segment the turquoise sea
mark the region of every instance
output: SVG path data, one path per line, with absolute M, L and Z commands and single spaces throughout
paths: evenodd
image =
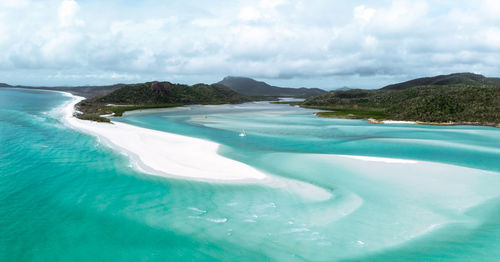
M 237 105 L 198 106 L 151 111 L 132 112 L 114 120 L 148 128 L 210 140 L 221 144 L 220 155 L 245 163 L 273 176 L 302 181 L 328 190 L 333 197 L 323 201 L 302 198 L 292 190 L 259 184 L 221 184 L 152 176 L 134 170 L 128 157 L 101 144 L 97 138 L 66 127 L 57 109 L 71 99 L 58 92 L 0 88 L 0 261 L 498 261 L 500 252 L 500 128 L 463 126 L 449 127 L 411 125 L 373 125 L 361 120 L 324 119 L 315 117 L 312 110 L 263 102 Z

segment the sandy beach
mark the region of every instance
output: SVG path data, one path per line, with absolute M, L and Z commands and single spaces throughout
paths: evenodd
M 119 122 L 103 123 L 78 119 L 73 116 L 75 110 L 74 106 L 85 98 L 62 92 L 73 99 L 61 108 L 65 124 L 79 131 L 93 135 L 99 138 L 100 142 L 123 153 L 131 159 L 133 167 L 145 173 L 164 177 L 223 183 L 256 183 L 283 190 L 313 201 L 324 201 L 333 197 L 330 191 L 315 185 L 300 181 L 266 174 L 248 165 L 222 156 L 217 153 L 220 145 L 210 141 L 135 126 Z
M 382 122 L 385 124 L 416 124 L 416 122 L 414 121 L 404 121 L 388 120 L 383 120 Z
M 420 161 L 401 159 L 390 158 L 378 157 L 363 156 L 351 155 L 337 155 L 335 156 L 341 157 L 359 160 L 361 161 L 380 162 L 384 163 L 409 164 L 416 164 Z
M 108 123 L 101 123 L 77 119 L 73 116 L 75 104 L 85 98 L 65 93 L 66 96 L 70 96 L 74 99 L 64 106 L 64 120 L 70 127 L 95 135 L 111 146 L 119 150 L 134 159 L 136 167 L 147 173 L 163 176 L 188 178 L 202 180 L 234 181 L 261 180 L 267 177 L 267 175 L 246 164 L 226 158 L 217 154 L 220 145 L 210 141 L 174 134 L 139 127 L 118 122 Z

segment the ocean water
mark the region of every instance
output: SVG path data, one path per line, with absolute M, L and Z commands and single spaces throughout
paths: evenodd
M 207 139 L 221 144 L 220 154 L 250 165 L 273 176 L 292 179 L 315 185 L 331 192 L 332 196 L 329 200 L 308 199 L 285 187 L 250 184 L 218 184 L 152 176 L 134 170 L 127 157 L 101 144 L 97 138 L 66 127 L 56 109 L 70 99 L 56 92 L 0 88 L 0 261 L 497 261 L 500 253 L 500 129 L 485 127 L 446 127 L 411 125 L 372 125 L 360 120 L 323 119 L 313 116 L 314 110 L 262 102 L 239 105 L 195 106 L 154 111 L 131 112 L 114 120 L 153 129 Z

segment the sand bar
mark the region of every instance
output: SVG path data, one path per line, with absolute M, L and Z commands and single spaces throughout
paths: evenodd
M 268 176 L 264 173 L 246 164 L 218 155 L 219 144 L 209 141 L 135 126 L 123 123 L 115 122 L 111 124 L 82 120 L 73 117 L 75 104 L 84 99 L 65 92 L 66 96 L 70 96 L 74 99 L 64 106 L 64 119 L 66 124 L 78 130 L 95 135 L 111 146 L 134 158 L 138 163 L 138 167 L 151 174 L 172 177 L 179 177 L 203 180 L 236 181 L 241 180 L 262 180 Z
M 252 183 L 261 184 L 302 196 L 302 198 L 313 201 L 325 201 L 331 199 L 332 195 L 330 190 L 305 182 L 266 174 L 248 165 L 222 156 L 217 153 L 220 145 L 211 141 L 174 134 L 135 126 L 119 122 L 103 123 L 77 119 L 73 115 L 75 111 L 74 105 L 85 98 L 62 92 L 73 100 L 62 107 L 64 123 L 75 129 L 98 137 L 100 141 L 111 147 L 120 151 L 131 158 L 134 167 L 145 173 L 172 178 L 186 179 L 220 183 Z

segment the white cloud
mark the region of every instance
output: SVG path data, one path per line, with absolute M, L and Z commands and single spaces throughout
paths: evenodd
M 72 74 L 74 73 L 69 74 L 60 72 L 58 72 L 55 74 L 49 75 L 48 78 L 59 79 L 69 79 L 73 80 L 77 79 L 81 79 L 85 80 L 90 79 L 120 79 L 135 80 L 140 79 L 140 76 L 136 74 L 122 74 L 114 72 L 110 72 L 95 74 Z
M 272 9 L 285 3 L 285 0 L 260 0 L 259 6 L 263 8 L 268 8 Z
M 466 2 L 409 0 L 377 1 L 276 0 L 206 1 L 195 3 L 170 1 L 160 4 L 154 0 L 134 3 L 133 7 L 122 2 L 89 0 L 85 1 L 64 0 L 14 1 L 0 0 L 0 83 L 7 76 L 17 76 L 18 81 L 24 81 L 26 73 L 46 79 L 56 71 L 75 77 L 51 77 L 47 82 L 80 83 L 94 79 L 100 84 L 118 81 L 135 81 L 175 78 L 179 81 L 215 81 L 228 74 L 287 79 L 306 82 L 327 77 L 334 79 L 349 77 L 359 79 L 359 75 L 381 79 L 399 78 L 403 75 L 448 73 L 454 70 L 481 71 L 486 74 L 495 74 L 500 66 L 500 28 L 494 15 L 498 2 L 486 0 L 477 5 Z M 54 16 L 54 10 L 58 10 L 58 16 Z
M 77 19 L 77 14 L 80 8 L 79 4 L 74 0 L 64 0 L 60 3 L 58 11 L 59 18 L 59 22 L 62 27 L 66 27 L 76 25 L 83 25 L 84 21 Z
M 26 7 L 28 6 L 30 2 L 27 0 L 0 0 L 0 7 L 11 8 L 17 8 Z
M 196 19 L 192 20 L 191 24 L 195 26 L 204 28 L 209 27 L 221 27 L 226 26 L 228 25 L 228 21 L 218 19 L 214 18 L 198 18 L 200 19 Z
M 374 17 L 373 28 L 375 30 L 386 33 L 397 33 L 404 32 L 414 26 L 425 26 L 425 21 L 428 10 L 428 4 L 424 1 L 423 1 L 394 0 L 389 8 L 382 8 L 378 9 Z
M 487 28 L 484 28 L 478 32 L 478 40 L 482 42 L 483 43 L 485 47 L 489 48 L 494 51 L 494 50 L 499 51 L 500 49 L 500 28 L 496 27 L 491 27 Z
M 377 47 L 378 41 L 375 37 L 369 35 L 365 37 L 363 43 L 364 41 L 364 46 L 369 49 L 373 49 Z
M 367 8 L 363 5 L 361 5 L 354 8 L 354 19 L 358 21 L 363 25 L 369 23 L 375 14 L 376 12 L 376 10 L 372 8 Z
M 244 7 L 240 9 L 238 18 L 244 21 L 249 21 L 258 20 L 260 17 L 260 12 L 256 9 L 252 7 Z
M 500 2 L 497 0 L 483 0 L 480 4 L 482 11 L 487 17 L 493 20 L 500 20 Z

